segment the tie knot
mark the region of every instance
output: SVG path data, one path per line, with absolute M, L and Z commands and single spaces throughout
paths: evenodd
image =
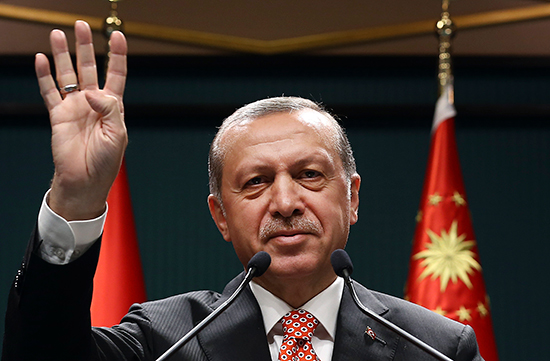
M 281 320 L 283 327 L 284 336 L 284 340 L 289 338 L 302 339 L 307 341 L 311 341 L 313 334 L 315 330 L 319 324 L 319 321 L 310 313 L 302 309 L 289 311 Z

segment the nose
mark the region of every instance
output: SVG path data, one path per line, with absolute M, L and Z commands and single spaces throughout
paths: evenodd
M 302 197 L 302 187 L 294 180 L 289 176 L 277 176 L 270 188 L 271 198 L 270 200 L 269 211 L 273 217 L 281 216 L 287 218 L 297 214 L 304 214 L 305 206 Z

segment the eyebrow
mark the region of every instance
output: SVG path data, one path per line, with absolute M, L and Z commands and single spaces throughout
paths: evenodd
M 293 161 L 290 165 L 290 169 L 304 167 L 310 164 L 321 164 L 326 165 L 332 168 L 334 167 L 331 157 L 327 157 L 321 152 L 316 152 L 314 153 L 302 158 L 299 158 Z M 246 166 L 238 170 L 236 174 L 239 178 L 244 172 L 261 172 L 271 170 L 272 166 L 260 160 L 255 160 L 251 167 Z M 324 154 L 328 155 L 328 152 Z

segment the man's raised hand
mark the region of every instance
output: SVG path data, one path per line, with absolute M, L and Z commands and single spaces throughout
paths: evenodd
M 91 29 L 87 23 L 82 20 L 75 23 L 77 73 L 75 72 L 70 55 L 65 34 L 60 30 L 53 30 L 50 35 L 50 40 L 59 91 L 51 74 L 48 59 L 44 54 L 36 54 L 35 67 L 41 93 L 49 112 L 52 131 L 52 149 L 55 171 L 48 203 L 52 210 L 67 220 L 88 219 L 96 217 L 103 213 L 108 192 L 118 173 L 127 141 L 127 134 L 124 122 L 124 113 L 122 100 L 127 72 L 126 63 L 127 45 L 123 34 L 119 32 L 112 32 L 110 44 L 111 55 L 104 89 L 99 89 Z M 72 91 L 72 85 L 78 85 L 80 90 Z

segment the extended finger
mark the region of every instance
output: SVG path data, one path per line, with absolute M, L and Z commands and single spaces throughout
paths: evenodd
M 105 86 L 105 90 L 109 93 L 122 98 L 124 91 L 127 72 L 127 64 L 126 60 L 127 50 L 127 44 L 124 36 L 120 31 L 116 31 L 111 34 L 110 41 L 110 56 Z
M 61 102 L 62 100 L 61 96 L 57 88 L 50 71 L 50 66 L 49 62 L 47 58 L 44 54 L 38 53 L 40 54 L 36 54 L 35 61 L 35 68 L 37 79 L 39 84 L 40 92 L 49 111 L 51 109 Z
M 72 63 L 66 38 L 64 32 L 56 29 L 51 32 L 50 37 L 50 42 L 55 65 L 57 82 L 60 87 L 77 83 L 77 78 Z
M 76 58 L 79 82 L 80 84 L 80 89 L 97 89 L 98 87 L 97 69 L 95 59 L 91 28 L 90 28 L 89 24 L 84 21 L 79 20 L 75 24 L 76 48 Z

